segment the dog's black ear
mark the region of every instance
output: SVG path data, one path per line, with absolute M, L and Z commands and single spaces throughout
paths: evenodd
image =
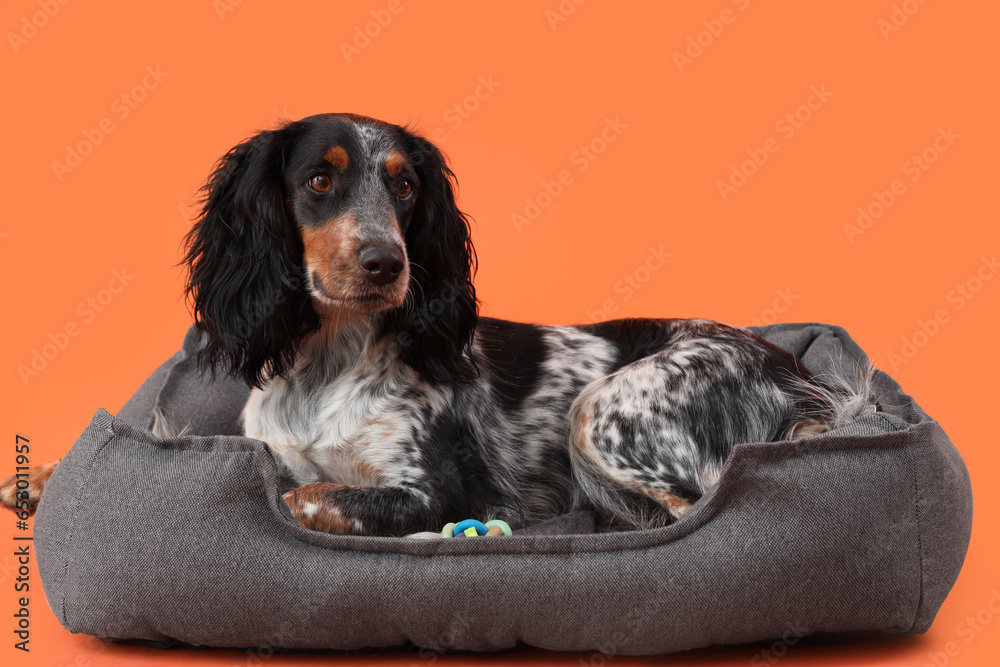
M 387 330 L 396 334 L 402 360 L 417 370 L 427 379 L 439 382 L 459 382 L 471 379 L 477 370 L 469 354 L 478 316 L 478 304 L 472 279 L 476 266 L 476 258 L 471 239 L 468 219 L 457 207 L 452 185 L 455 179 L 442 154 L 430 141 L 409 134 L 411 160 L 419 181 L 419 188 L 412 218 L 405 235 L 411 278 L 407 303 L 387 313 L 384 323 Z
M 319 327 L 319 318 L 312 307 L 304 283 L 301 239 L 286 209 L 283 193 L 283 154 L 291 137 L 287 129 L 262 132 L 231 149 L 217 164 L 202 191 L 202 214 L 187 236 L 185 261 L 190 269 L 186 292 L 192 303 L 196 326 L 207 334 L 207 345 L 199 352 L 199 361 L 243 379 L 248 385 L 259 387 L 270 377 L 281 375 L 291 368 L 298 342 L 304 334 Z

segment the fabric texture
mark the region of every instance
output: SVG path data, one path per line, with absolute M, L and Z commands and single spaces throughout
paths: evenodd
M 672 526 L 648 531 L 595 532 L 593 518 L 586 511 L 527 528 L 506 538 L 433 540 L 326 535 L 299 527 L 283 502 L 276 466 L 265 444 L 235 434 L 247 387 L 221 377 L 212 382 L 198 373 L 192 355 L 201 341 L 192 328 L 181 351 L 154 373 L 116 417 L 100 409 L 49 481 L 35 520 L 35 541 L 40 574 L 50 606 L 66 629 L 102 637 L 213 646 L 354 649 L 407 644 L 433 650 L 495 651 L 522 643 L 555 650 L 597 650 L 609 654 L 655 654 L 706 646 L 813 633 L 880 629 L 897 635 L 925 632 L 957 578 L 969 543 L 972 513 L 971 489 L 965 464 L 941 428 L 886 374 L 879 372 L 875 382 L 880 411 L 820 437 L 781 443 L 747 443 L 736 446 L 716 486 Z M 797 356 L 817 374 L 867 358 L 842 328 L 820 324 L 782 324 L 753 330 Z M 189 434 L 160 440 L 148 432 L 156 408 Z

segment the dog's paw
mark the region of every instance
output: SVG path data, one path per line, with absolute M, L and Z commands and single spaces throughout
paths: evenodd
M 54 471 L 58 462 L 51 462 L 40 466 L 30 467 L 26 477 L 11 476 L 0 482 L 0 504 L 15 511 L 21 511 L 26 510 L 33 513 L 41 497 L 46 483 Z
M 358 534 L 363 532 L 360 522 L 346 517 L 334 498 L 338 489 L 344 485 L 317 482 L 308 484 L 285 493 L 282 497 L 291 510 L 293 515 L 303 527 L 312 530 L 335 534 Z

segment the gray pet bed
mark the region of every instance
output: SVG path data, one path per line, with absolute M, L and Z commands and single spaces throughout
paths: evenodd
M 50 479 L 37 512 L 34 534 L 40 573 L 51 609 L 67 629 L 109 639 L 170 640 L 206 646 L 356 649 L 408 644 L 430 649 L 492 651 L 524 644 L 557 650 L 597 650 L 610 654 L 648 654 L 802 634 L 880 629 L 895 634 L 924 633 L 958 576 L 970 538 L 973 502 L 967 468 L 944 432 L 883 372 L 875 379 L 880 411 L 820 437 L 799 441 L 737 445 L 717 485 L 675 525 L 650 531 L 596 532 L 590 514 L 580 513 L 517 532 L 513 537 L 431 540 L 326 535 L 297 525 L 281 500 L 277 470 L 265 444 L 238 435 L 237 419 L 248 389 L 227 379 L 210 383 L 198 374 L 192 357 L 200 338 L 192 329 L 179 352 L 153 374 L 116 417 L 101 409 Z M 802 359 L 814 372 L 866 356 L 842 329 L 822 324 L 782 324 L 754 331 Z M 182 437 L 160 440 L 149 433 L 154 407 L 190 431 Z

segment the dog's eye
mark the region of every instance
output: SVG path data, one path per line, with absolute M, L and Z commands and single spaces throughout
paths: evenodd
M 328 176 L 320 174 L 312 177 L 309 181 L 309 186 L 314 190 L 318 192 L 326 192 L 332 187 L 332 181 Z
M 397 187 L 396 196 L 401 200 L 406 200 L 410 198 L 412 194 L 412 186 L 408 181 L 404 180 L 398 183 Z

